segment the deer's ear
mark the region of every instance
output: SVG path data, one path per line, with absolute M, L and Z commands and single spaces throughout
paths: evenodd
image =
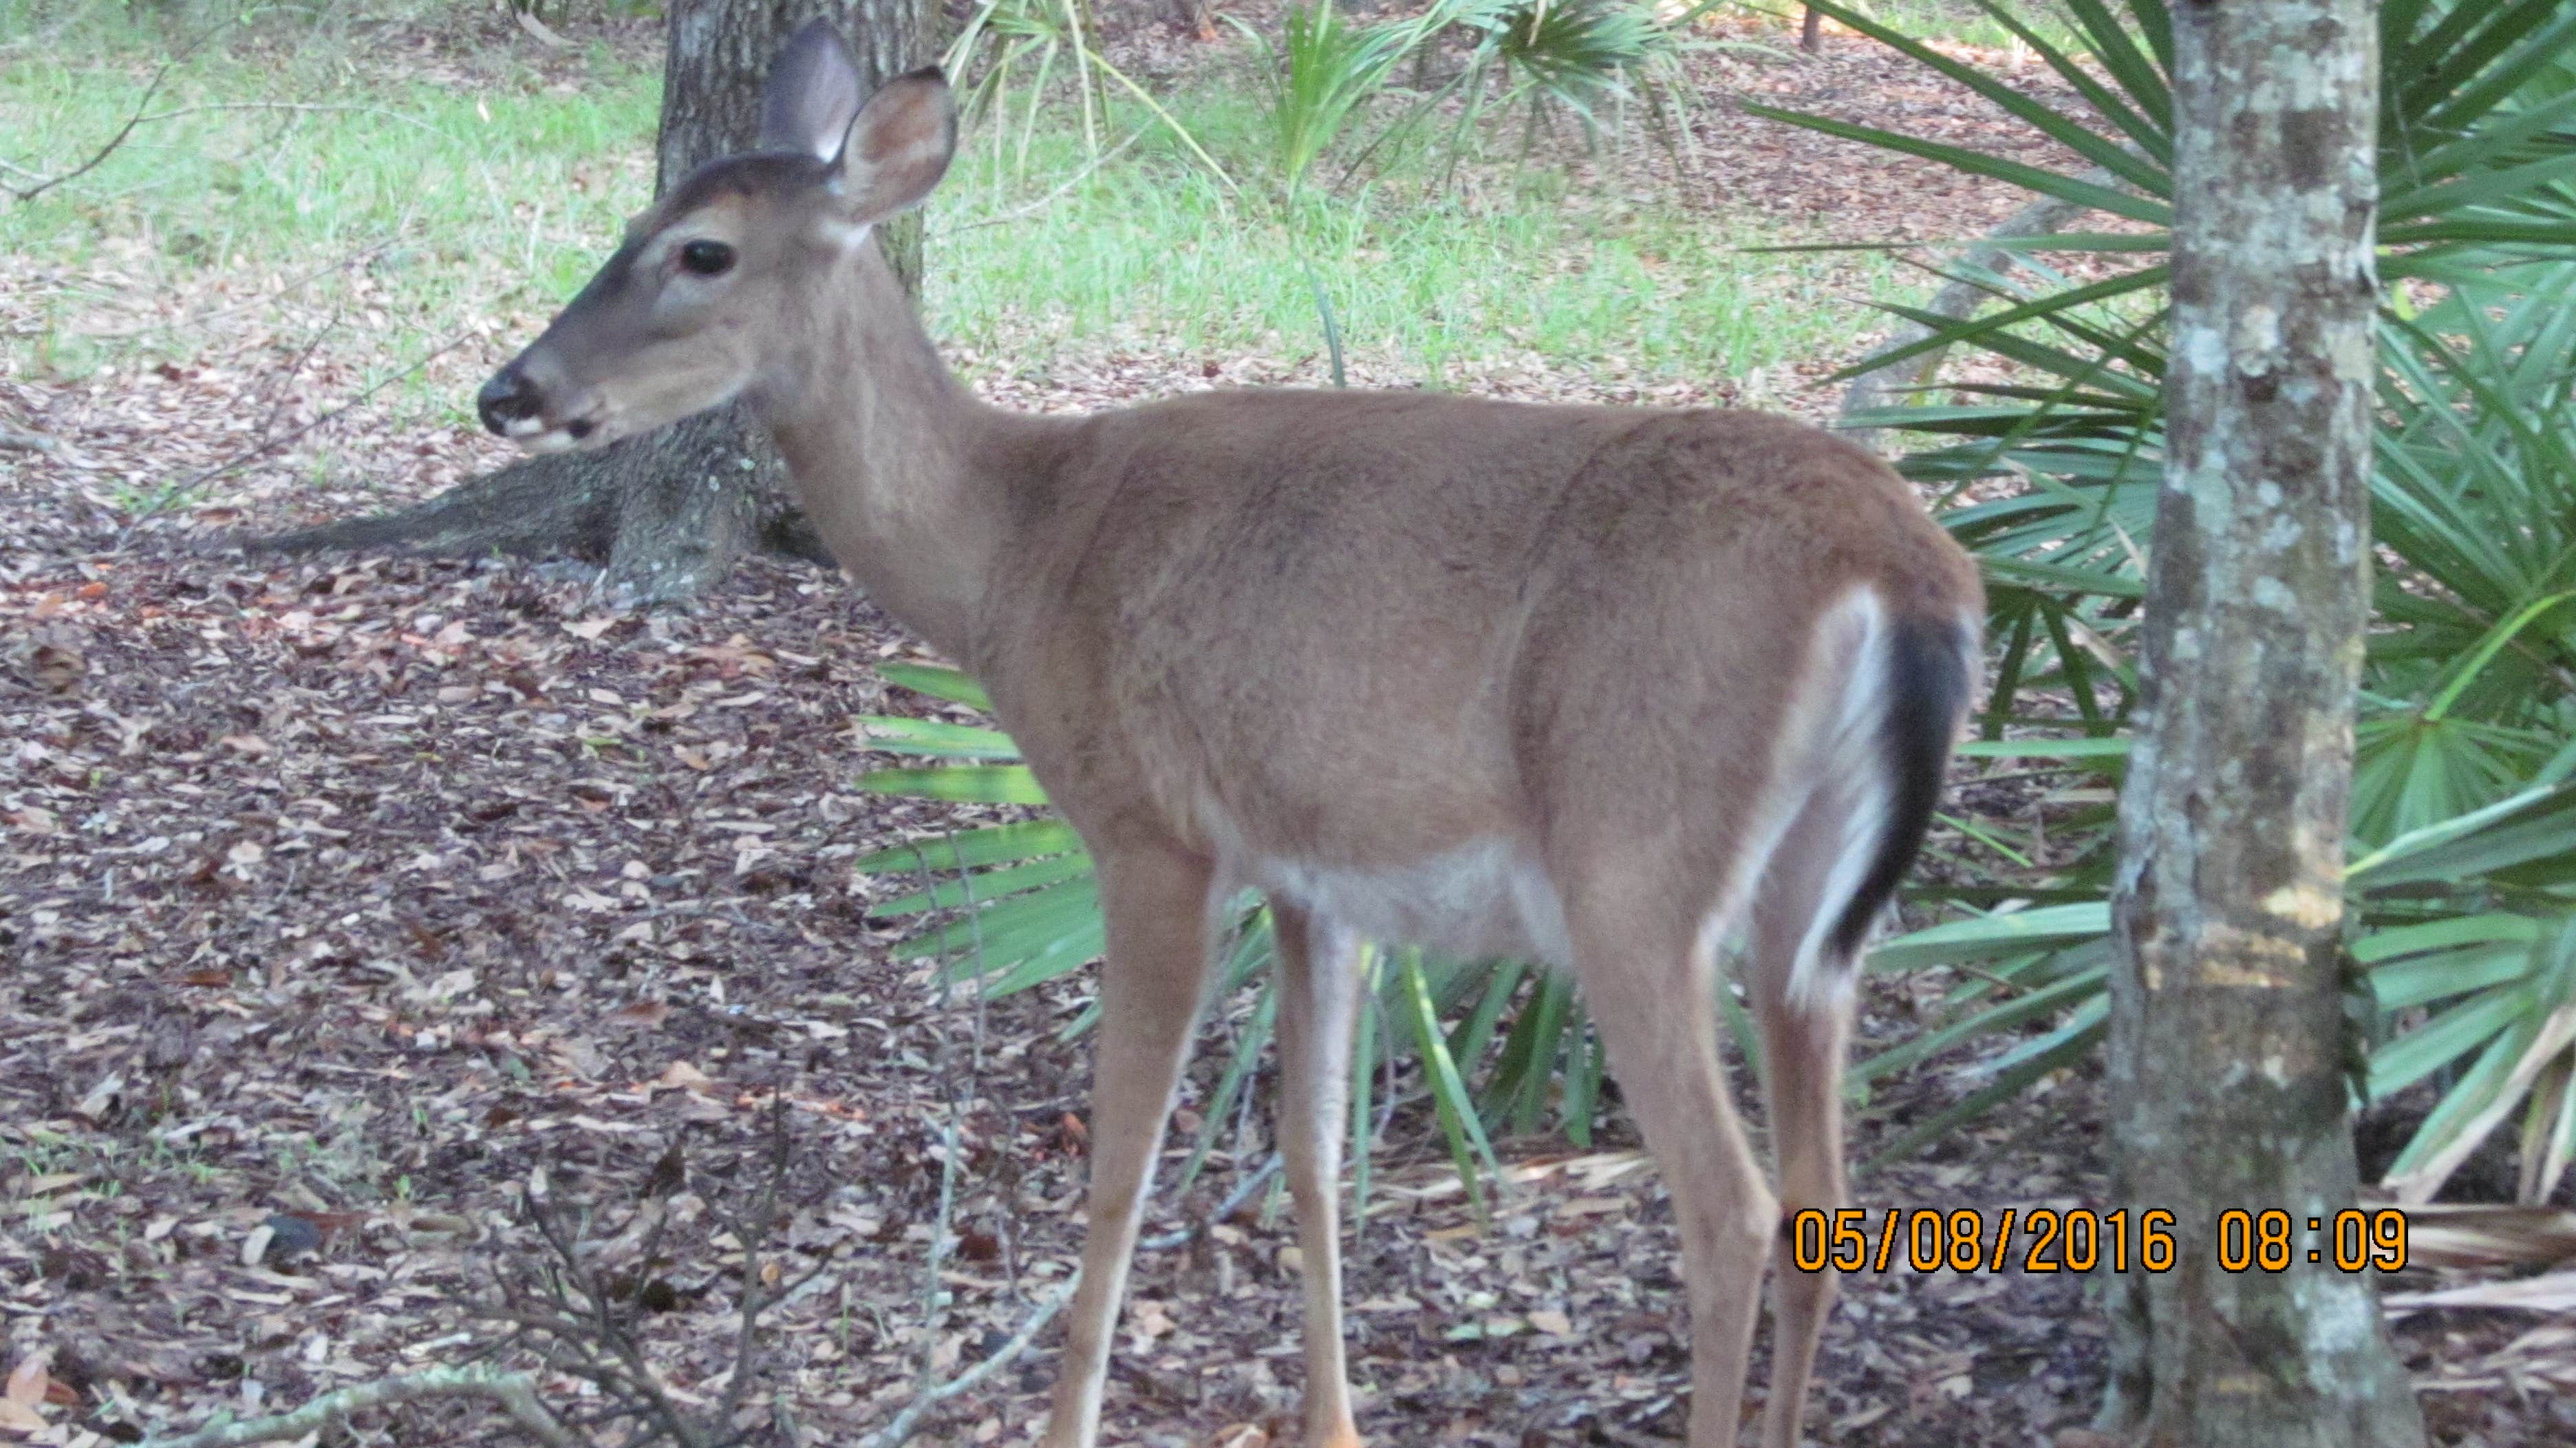
M 870 99 L 849 127 L 847 143 L 840 149 L 838 184 L 849 221 L 867 226 L 917 205 L 942 178 L 956 149 L 957 119 L 951 90 L 937 67 L 928 67 L 891 80 Z
M 765 92 L 759 149 L 802 151 L 829 163 L 838 157 L 854 117 L 861 111 L 860 77 L 854 62 L 836 29 L 827 21 L 817 19 L 804 26 L 789 40 L 772 72 Z

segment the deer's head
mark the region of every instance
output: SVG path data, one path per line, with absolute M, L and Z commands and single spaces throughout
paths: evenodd
M 857 68 L 833 27 L 817 20 L 790 39 L 766 91 L 760 149 L 711 162 L 692 173 L 628 226 L 622 246 L 538 339 L 482 387 L 477 408 L 486 427 L 535 452 L 602 446 L 732 401 L 800 362 L 792 342 L 810 332 L 820 289 L 847 275 L 837 263 L 865 242 L 874 224 L 918 204 L 943 176 L 955 148 L 955 110 L 948 87 L 935 68 L 899 77 L 862 103 Z

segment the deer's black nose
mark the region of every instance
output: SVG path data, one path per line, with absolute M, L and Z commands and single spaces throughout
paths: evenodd
M 542 392 L 529 381 L 515 363 L 493 375 L 478 393 L 478 414 L 488 430 L 497 435 L 508 435 L 509 424 L 536 417 L 543 407 Z

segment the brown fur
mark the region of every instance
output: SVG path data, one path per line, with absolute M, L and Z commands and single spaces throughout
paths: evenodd
M 1799 1001 L 1784 963 L 1825 895 L 1846 799 L 1813 740 L 1862 647 L 1833 611 L 1862 590 L 1893 614 L 1954 621 L 1966 648 L 1981 603 L 1974 568 L 1887 467 L 1862 449 L 1795 422 L 1752 413 L 1519 405 L 1430 393 L 1271 391 L 1202 394 L 1079 419 L 1009 414 L 977 402 L 941 366 L 877 252 L 853 234 L 927 191 L 953 142 L 944 89 L 910 77 L 867 106 L 842 165 L 781 153 L 719 162 L 638 221 L 625 248 L 513 368 L 541 385 L 548 428 L 585 409 L 606 421 L 594 443 L 747 394 L 771 424 L 823 540 L 885 607 L 983 680 L 1032 767 L 1098 859 L 1107 921 L 1091 1229 L 1050 1448 L 1092 1444 L 1109 1337 L 1164 1118 L 1206 979 L 1211 893 L 1246 861 L 1283 861 L 1367 883 L 1488 845 L 1542 871 L 1562 908 L 1565 943 L 1680 1213 L 1695 1322 L 1696 1448 L 1732 1443 L 1756 1291 L 1780 1209 L 1737 1128 L 1714 1053 L 1710 920 L 1750 918 L 1752 994 L 1766 1033 L 1783 1190 L 1793 1207 L 1841 1202 L 1837 1079 L 1849 1000 Z M 1283 1136 L 1306 1249 L 1310 1448 L 1357 1443 L 1342 1373 L 1334 1201 L 1357 937 L 1292 891 L 1281 891 Z M 1770 1443 L 1790 1445 L 1830 1280 L 1784 1273 Z M 727 241 L 741 256 L 725 286 L 680 276 L 672 257 L 694 237 Z

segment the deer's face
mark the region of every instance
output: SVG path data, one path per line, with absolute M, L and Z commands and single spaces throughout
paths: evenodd
M 793 38 L 770 79 L 760 151 L 717 160 L 693 173 L 629 226 L 623 245 L 535 342 L 488 381 L 477 397 L 485 427 L 535 452 L 600 447 L 727 403 L 799 361 L 798 342 L 811 334 L 822 288 L 844 275 L 838 264 L 879 221 L 918 203 L 943 175 L 955 145 L 955 117 L 949 89 L 934 70 L 891 81 L 860 108 L 856 69 L 830 26 L 817 21 Z

